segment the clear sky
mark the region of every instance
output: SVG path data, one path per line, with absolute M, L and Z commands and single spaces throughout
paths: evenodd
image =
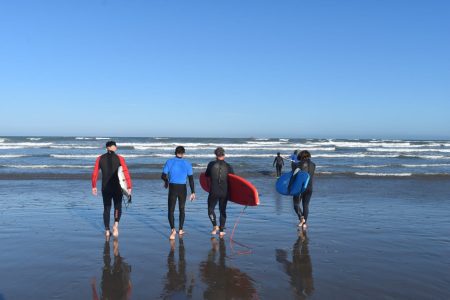
M 0 135 L 65 135 L 240 137 L 417 138 L 450 138 L 450 0 L 305 0 L 287 1 L 241 0 L 214 1 L 166 0 L 0 0 Z

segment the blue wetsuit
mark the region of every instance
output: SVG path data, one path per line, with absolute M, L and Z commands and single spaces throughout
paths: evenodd
M 185 204 L 187 195 L 186 182 L 187 182 L 186 178 L 189 178 L 189 182 L 191 193 L 195 193 L 195 189 L 193 177 L 193 172 L 191 163 L 181 157 L 175 157 L 170 159 L 165 163 L 161 177 L 165 182 L 165 188 L 169 187 L 168 202 L 168 217 L 171 229 L 175 229 L 174 220 L 174 212 L 177 198 L 179 202 L 179 230 L 183 229 L 183 227 L 185 216 Z

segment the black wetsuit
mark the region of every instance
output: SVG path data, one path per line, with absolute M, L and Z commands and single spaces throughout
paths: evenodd
M 302 216 L 306 222 L 309 212 L 309 203 L 312 195 L 313 189 L 313 181 L 316 165 L 309 159 L 299 161 L 296 165 L 296 168 L 300 168 L 301 170 L 306 172 L 310 175 L 310 179 L 307 187 L 305 191 L 301 195 L 295 196 L 293 198 L 294 209 L 298 216 L 300 221 Z M 300 206 L 300 202 L 302 202 L 303 212 Z
M 129 187 L 131 188 L 131 180 L 129 176 L 127 167 L 123 158 L 112 151 L 109 151 L 97 158 L 92 178 L 93 187 L 95 188 L 99 169 L 102 173 L 102 193 L 104 208 L 103 217 L 105 229 L 109 230 L 110 224 L 110 213 L 113 199 L 114 205 L 114 218 L 115 222 L 119 222 L 121 217 L 122 209 L 122 192 L 118 176 L 118 168 L 122 166 L 126 175 Z
M 284 164 L 283 158 L 280 156 L 276 156 L 273 162 L 273 165 L 277 165 L 276 166 L 277 177 L 280 177 L 281 175 L 282 168 Z
M 205 175 L 211 178 L 211 183 L 210 190 L 208 198 L 208 215 L 213 225 L 213 226 L 217 226 L 216 216 L 214 211 L 217 204 L 219 201 L 220 219 L 220 230 L 222 233 L 225 227 L 226 217 L 226 209 L 228 198 L 228 174 L 234 174 L 233 168 L 228 163 L 223 160 L 216 160 L 209 163 L 206 170 Z

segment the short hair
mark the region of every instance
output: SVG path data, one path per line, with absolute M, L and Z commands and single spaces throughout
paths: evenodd
M 277 155 L 280 156 L 280 152 L 277 152 Z
M 112 140 L 108 141 L 106 143 L 106 148 L 113 146 L 116 146 L 116 142 Z
M 177 146 L 175 150 L 175 154 L 184 154 L 185 152 L 185 148 L 182 146 Z
M 217 157 L 221 157 L 225 155 L 225 150 L 221 147 L 217 147 L 214 152 Z

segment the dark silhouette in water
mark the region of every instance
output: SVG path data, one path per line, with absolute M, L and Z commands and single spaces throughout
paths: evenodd
M 314 290 L 311 259 L 309 254 L 308 245 L 308 240 L 306 231 L 303 230 L 299 231 L 299 236 L 292 249 L 292 262 L 288 261 L 287 256 L 288 256 L 287 251 L 279 249 L 276 250 L 276 260 L 283 265 L 285 273 L 290 277 L 290 283 L 294 293 L 295 298 L 301 299 L 305 299 L 311 296 Z
M 164 291 L 162 297 L 163 299 L 182 298 L 192 298 L 192 294 L 194 285 L 194 278 L 192 278 L 188 286 L 188 282 L 186 272 L 186 268 L 185 251 L 183 239 L 179 239 L 178 260 L 178 264 L 176 264 L 175 259 L 175 240 L 170 240 L 171 248 L 169 254 L 167 258 L 167 263 L 168 271 L 166 277 L 166 282 L 164 287 Z
M 201 277 L 207 287 L 203 294 L 203 299 L 257 299 L 257 295 L 256 290 L 253 285 L 253 280 L 245 273 L 240 271 L 239 269 L 226 266 L 226 248 L 224 239 L 219 239 L 219 245 L 215 238 L 211 238 L 212 249 L 209 251 L 207 261 L 202 262 L 200 265 L 200 271 Z M 219 256 L 217 260 L 217 252 L 219 252 Z
M 100 299 L 109 300 L 111 299 L 126 300 L 131 298 L 131 293 L 132 287 L 130 279 L 131 266 L 126 263 L 120 255 L 118 245 L 118 239 L 113 239 L 113 247 L 114 261 L 111 266 L 110 246 L 109 239 L 106 239 L 104 246 L 103 256 L 104 264 L 101 285 L 101 297 L 99 298 L 97 294 L 95 278 L 93 279 L 92 284 L 93 299 L 96 300 Z

